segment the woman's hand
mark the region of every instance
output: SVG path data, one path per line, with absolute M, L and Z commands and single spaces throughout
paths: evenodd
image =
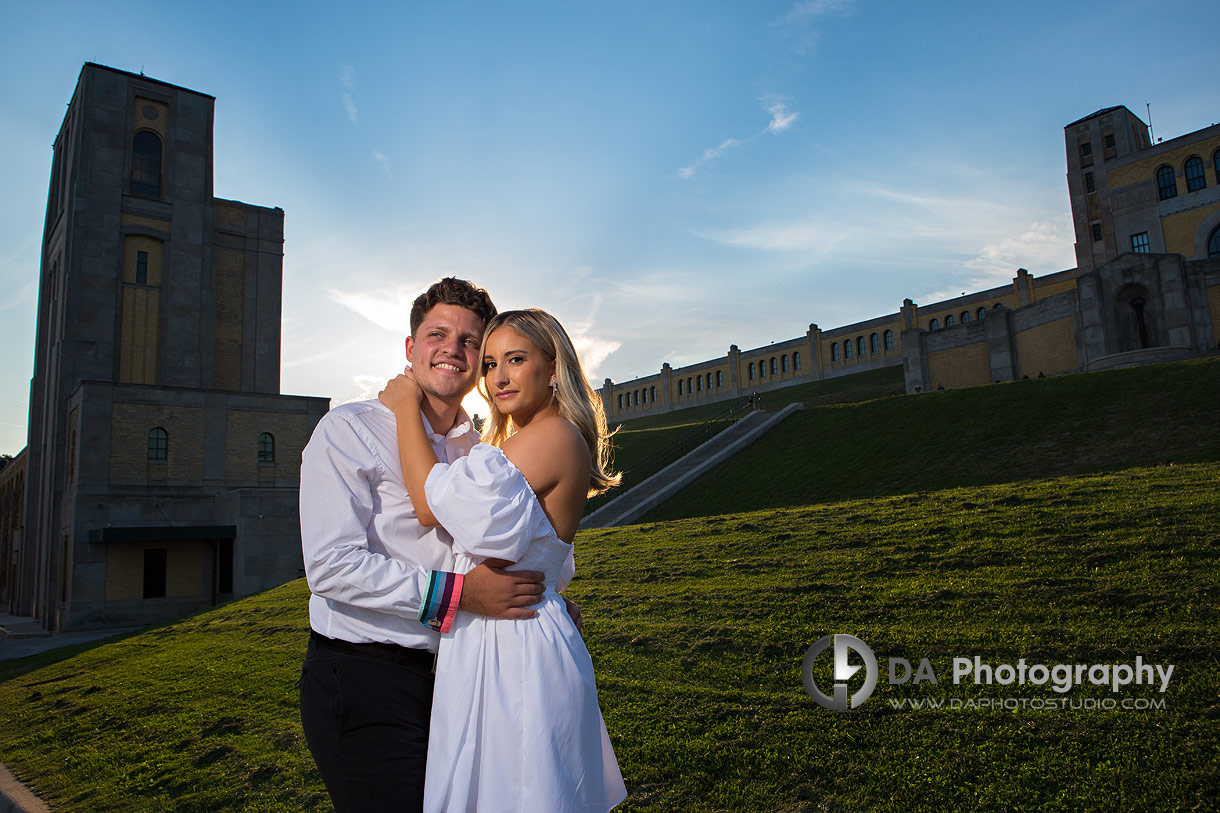
M 423 397 L 423 392 L 414 378 L 411 369 L 407 368 L 404 373 L 389 381 L 386 386 L 378 395 L 379 400 L 392 411 L 397 412 L 405 408 L 413 408 L 418 409 Z

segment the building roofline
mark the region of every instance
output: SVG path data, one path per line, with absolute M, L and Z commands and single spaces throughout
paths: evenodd
M 1126 110 L 1129 114 L 1142 122 L 1142 120 L 1123 105 L 1119 105 L 1106 108 L 1100 109 L 1088 115 L 1070 123 L 1064 126 L 1064 130 L 1080 124 L 1090 119 L 1119 110 Z
M 163 81 L 141 73 L 135 73 L 92 62 L 85 62 L 82 66 L 80 77 L 82 77 L 87 69 L 94 68 L 107 71 L 185 92 L 210 99 L 215 100 L 214 96 L 188 88 Z

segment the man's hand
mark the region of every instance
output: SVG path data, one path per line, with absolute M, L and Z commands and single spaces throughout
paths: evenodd
M 563 597 L 566 607 L 568 613 L 575 625 L 579 633 L 583 636 L 583 617 L 580 609 L 578 605 L 565 597 Z
M 544 574 L 536 571 L 509 571 L 480 564 L 465 575 L 459 602 L 459 609 L 494 618 L 525 619 L 536 617 L 538 611 L 527 609 L 529 605 L 537 604 L 544 589 L 542 582 Z

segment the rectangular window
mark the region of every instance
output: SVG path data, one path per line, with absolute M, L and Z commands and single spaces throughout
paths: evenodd
M 1149 240 L 1147 232 L 1142 232 L 1131 236 L 1131 250 L 1135 253 L 1150 253 Z
M 1091 141 L 1087 141 L 1080 144 L 1080 154 L 1082 158 L 1091 156 L 1092 152 L 1092 148 Z
M 1102 230 L 1102 225 L 1098 222 L 1096 222 L 1091 225 L 1092 231 L 1092 238 L 1094 242 L 1099 242 L 1103 239 Z
M 1086 172 L 1084 175 L 1085 188 L 1087 193 L 1093 193 L 1096 191 L 1095 186 L 1094 174 L 1091 172 Z
M 136 282 L 140 284 L 147 284 L 148 252 L 144 251 L 137 251 L 136 266 Z
M 164 598 L 166 594 L 167 570 L 167 549 L 146 549 L 144 553 L 143 598 Z
M 1115 136 L 1112 132 L 1104 136 L 1104 146 L 1107 150 L 1111 149 L 1115 149 L 1116 145 Z

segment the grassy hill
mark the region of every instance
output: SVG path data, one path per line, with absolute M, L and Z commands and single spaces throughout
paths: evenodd
M 812 407 L 787 419 L 784 424 L 650 513 L 645 519 L 660 520 L 1031 479 L 1060 475 L 1124 469 L 1167 461 L 1184 462 L 1220 460 L 1220 357 L 1201 360 L 878 399 L 863 403 Z
M 589 513 L 640 481 L 633 474 L 633 468 L 643 460 L 674 443 L 684 435 L 712 419 L 721 417 L 732 405 L 740 405 L 746 398 L 701 405 L 626 421 L 618 425 L 613 440 L 613 469 L 623 473 L 623 485 L 591 501 L 585 511 Z M 795 385 L 761 394 L 763 408 L 782 406 L 797 401 L 809 406 L 860 402 L 903 392 L 902 367 L 890 367 L 832 379 Z
M 1016 810 L 1206 809 L 1220 797 L 1220 669 L 1215 646 L 1220 618 L 1220 464 L 1211 462 L 848 501 L 584 532 L 577 539 L 578 576 L 570 592 L 583 606 L 606 720 L 631 794 L 624 811 Z M 329 808 L 299 731 L 295 687 L 307 624 L 305 585 L 299 581 L 127 639 L 0 664 L 0 759 L 58 811 L 289 811 Z M 1124 664 L 1136 659 L 1176 667 L 1166 692 L 1135 685 L 1117 694 L 1089 683 L 1061 696 L 1046 686 L 954 685 L 950 659 L 976 656 L 992 664 Z M 857 634 L 877 653 L 883 678 L 865 706 L 843 714 L 821 709 L 804 692 L 800 672 L 805 649 L 830 632 Z M 911 709 L 913 700 L 1001 702 L 1022 697 L 1040 701 L 1164 701 L 1164 709 Z M 940 684 L 889 685 L 884 676 L 889 658 L 930 659 Z M 834 679 L 819 661 L 818 685 L 828 688 Z

